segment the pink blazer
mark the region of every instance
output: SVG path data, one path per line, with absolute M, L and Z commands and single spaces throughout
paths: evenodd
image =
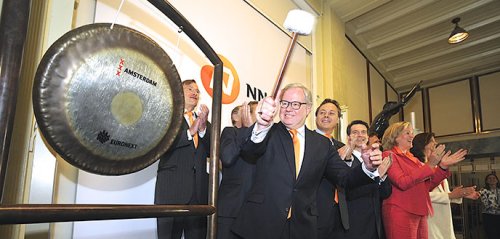
M 385 157 L 392 153 L 393 162 L 387 173 L 392 185 L 392 193 L 389 198 L 385 199 L 383 202 L 383 206 L 388 205 L 394 205 L 410 213 L 423 216 L 429 215 L 432 205 L 430 200 L 429 191 L 438 186 L 440 182 L 449 176 L 450 172 L 437 167 L 433 169 L 421 162 L 410 153 L 403 154 L 396 146 L 395 148 L 383 152 L 383 157 Z

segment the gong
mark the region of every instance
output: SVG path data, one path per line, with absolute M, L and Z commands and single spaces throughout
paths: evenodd
M 184 100 L 183 92 L 179 75 L 171 59 L 160 46 L 147 36 L 133 29 L 115 24 L 111 29 L 111 24 L 100 23 L 83 26 L 70 31 L 54 42 L 43 56 L 36 72 L 33 89 L 33 104 L 35 116 L 40 129 L 48 144 L 65 160 L 76 167 L 89 172 L 104 175 L 120 175 L 138 171 L 154 163 L 172 144 L 183 120 Z

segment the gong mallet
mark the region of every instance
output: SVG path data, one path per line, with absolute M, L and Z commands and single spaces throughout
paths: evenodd
M 309 35 L 312 31 L 315 21 L 315 17 L 311 14 L 305 11 L 297 9 L 289 11 L 284 22 L 284 26 L 288 31 L 292 32 L 292 37 L 289 44 L 288 49 L 285 56 L 277 78 L 273 91 L 272 95 L 273 99 L 276 99 L 278 91 L 280 88 L 284 74 L 288 64 L 289 59 L 296 43 L 297 39 L 299 35 Z

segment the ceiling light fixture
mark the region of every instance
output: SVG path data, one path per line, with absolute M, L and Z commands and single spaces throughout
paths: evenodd
M 462 28 L 458 26 L 458 21 L 459 23 L 460 19 L 459 17 L 452 19 L 452 23 L 456 24 L 455 25 L 455 27 L 451 33 L 448 39 L 448 43 L 453 44 L 459 43 L 463 41 L 468 38 L 469 34 L 467 31 Z

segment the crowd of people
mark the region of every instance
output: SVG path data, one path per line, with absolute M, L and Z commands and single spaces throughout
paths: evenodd
M 389 125 L 381 140 L 374 132 L 369 132 L 369 124 L 361 120 L 353 120 L 347 127 L 347 140 L 343 143 L 332 137 L 341 116 L 340 104 L 334 99 L 325 99 L 314 112 L 316 129 L 312 130 L 305 125 L 306 119 L 313 109 L 312 93 L 301 84 L 289 84 L 282 89 L 276 98 L 266 97 L 259 102 L 254 101 L 235 107 L 231 113 L 232 127 L 223 128 L 220 143 L 220 168 L 222 176 L 217 199 L 217 239 L 244 238 L 268 239 L 291 238 L 351 238 L 396 239 L 455 238 L 451 215 L 450 203 L 461 203 L 463 198 L 474 200 L 480 197 L 485 206 L 483 213 L 488 235 L 498 235 L 500 214 L 499 205 L 499 181 L 494 173 L 486 178 L 486 187 L 477 193 L 476 187 L 455 187 L 450 191 L 447 179 L 450 175 L 449 167 L 463 161 L 468 151 L 461 149 L 451 153 L 443 144 L 438 145 L 432 133 L 424 133 L 414 136 L 412 124 L 405 122 L 399 122 Z M 199 112 L 193 112 L 199 101 L 199 91 L 195 80 L 183 81 L 185 103 L 185 121 L 172 146 L 160 160 L 156 185 L 155 204 L 207 204 L 208 176 L 205 163 L 210 150 L 209 138 L 208 106 L 199 105 Z M 157 222 L 158 238 L 206 238 L 207 218 L 202 216 L 159 218 Z M 275 122 L 276 115 L 280 121 Z

